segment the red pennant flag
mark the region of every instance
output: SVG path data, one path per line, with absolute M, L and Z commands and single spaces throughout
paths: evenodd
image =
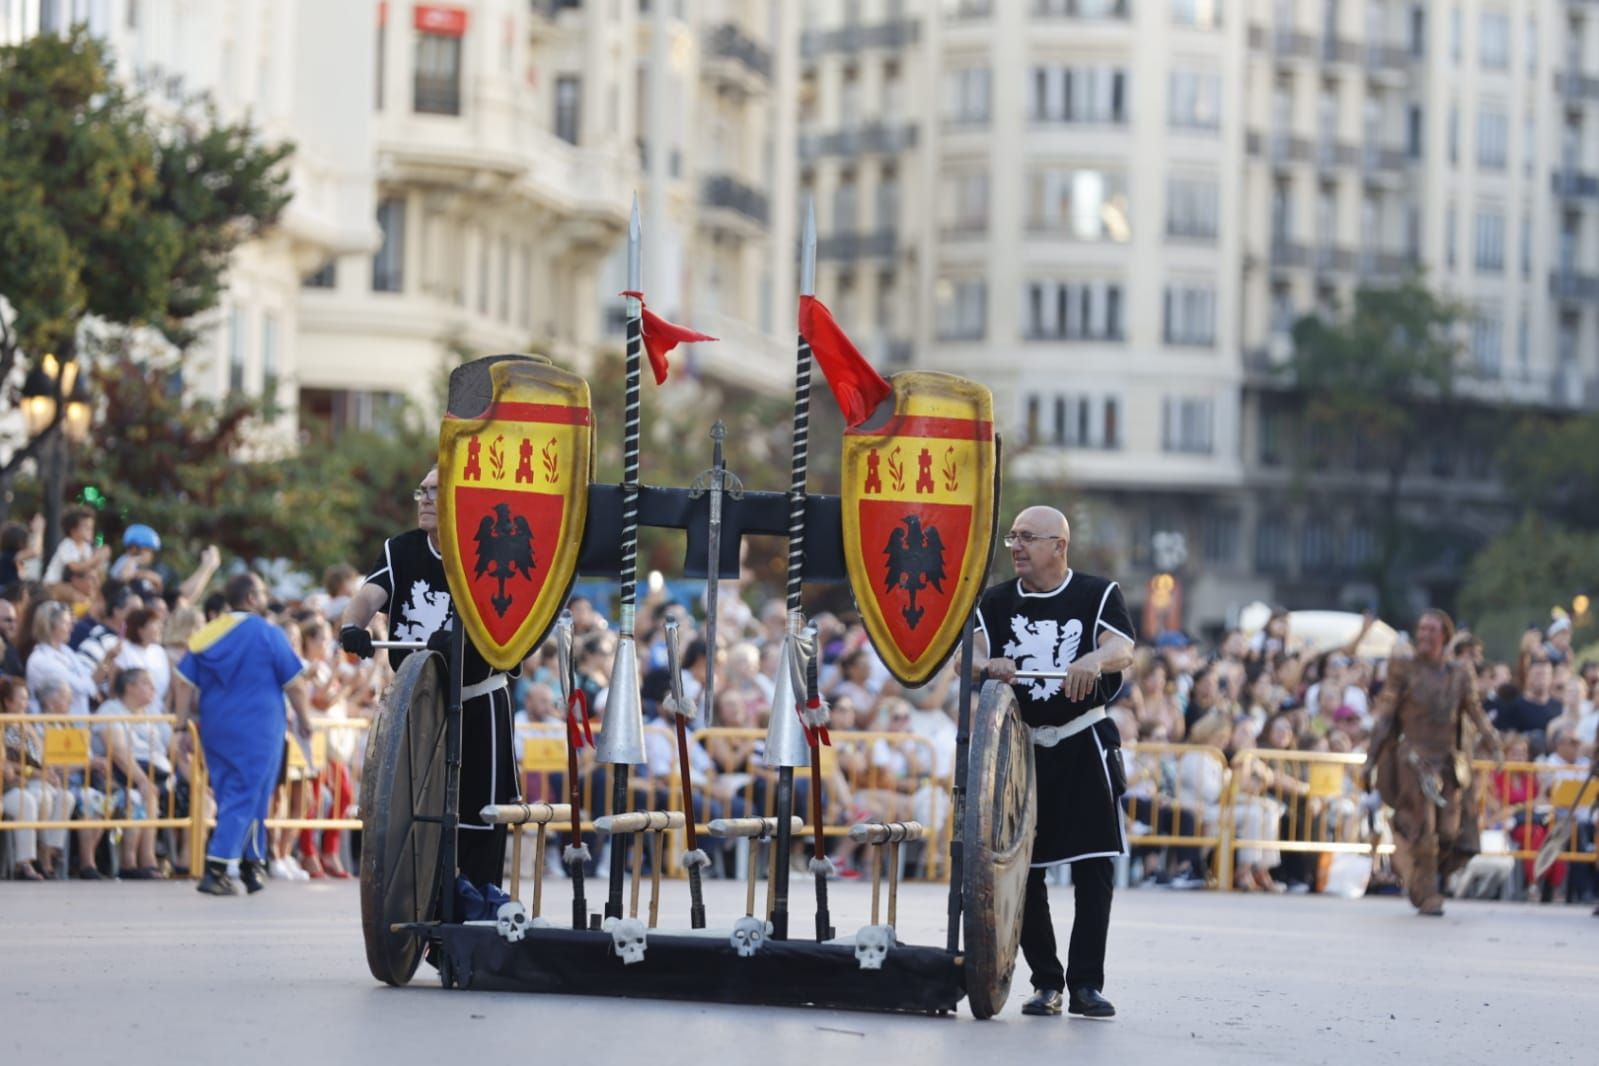
M 718 338 L 669 322 L 644 307 L 642 315 L 642 338 L 657 385 L 663 385 L 668 375 L 669 364 L 666 355 L 680 343 L 707 341 L 716 341 Z M 638 297 L 643 306 L 642 293 L 625 292 L 620 295 Z
M 837 324 L 824 304 L 817 297 L 801 295 L 800 299 L 799 332 L 804 337 L 824 374 L 849 426 L 853 427 L 866 420 L 877 406 L 892 393 L 892 387 L 864 358 Z

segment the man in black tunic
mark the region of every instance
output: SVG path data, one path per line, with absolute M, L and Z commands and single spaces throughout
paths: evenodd
M 423 641 L 448 655 L 450 629 L 458 625 L 439 549 L 437 507 L 438 469 L 430 470 L 414 494 L 418 510 L 418 528 L 388 539 L 362 585 L 342 612 L 340 642 L 345 651 L 369 659 L 375 651 L 367 627 L 380 610 L 388 616 L 390 636 L 394 641 Z M 508 675 L 494 670 L 467 639 L 462 679 L 462 743 L 457 851 L 458 872 L 487 898 L 489 885 L 498 888 L 503 876 L 507 827 L 484 825 L 478 813 L 486 804 L 512 802 L 517 794 Z M 389 661 L 397 669 L 410 651 L 391 648 Z
M 1061 1012 L 1065 992 L 1070 1013 L 1093 1018 L 1114 1017 L 1114 1007 L 1101 995 L 1116 856 L 1127 851 L 1117 800 L 1126 789 L 1119 734 L 1104 708 L 1121 686 L 1121 672 L 1133 663 L 1133 627 L 1119 587 L 1111 580 L 1072 571 L 1067 564 L 1070 528 L 1062 512 L 1048 507 L 1030 507 L 1019 514 L 1005 538 L 1017 579 L 989 587 L 979 600 L 977 677 L 1012 683 L 1024 720 L 1032 731 L 1037 770 L 1038 817 L 1021 932 L 1021 948 L 1030 967 L 1035 994 L 1022 1006 L 1026 1015 L 1055 1016 Z M 1066 968 L 1060 966 L 1050 914 L 1045 876 L 1048 867 L 1071 863 L 1076 905 Z M 1065 672 L 1065 679 L 1017 680 L 1017 672 Z

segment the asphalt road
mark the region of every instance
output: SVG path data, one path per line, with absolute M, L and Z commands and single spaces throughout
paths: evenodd
M 1177 1063 L 1480 1063 L 1592 1061 L 1599 1006 L 1599 921 L 1585 907 L 1453 902 L 1444 920 L 1416 918 L 1402 901 L 1130 891 L 1119 894 L 1112 923 L 1106 994 L 1120 1010 L 1114 1022 L 1024 1018 L 1017 1009 L 1028 991 L 1023 964 L 1006 1010 L 996 1019 L 898 1017 L 852 1012 L 445 991 L 423 974 L 405 990 L 376 985 L 366 970 L 352 883 L 275 883 L 256 897 L 213 900 L 180 883 L 0 884 L 0 1062 L 8 1064 L 252 1064 L 364 1063 L 472 1066 L 520 1062 L 833 1064 L 1026 1062 Z M 901 895 L 901 940 L 942 944 L 943 892 L 914 884 Z M 834 921 L 842 931 L 866 923 L 870 886 L 850 884 L 832 888 Z M 712 881 L 706 891 L 713 924 L 742 912 L 740 887 Z M 1070 889 L 1052 890 L 1062 944 L 1070 925 Z M 670 885 L 662 913 L 687 918 L 686 886 Z M 545 893 L 558 914 L 567 898 L 563 881 Z

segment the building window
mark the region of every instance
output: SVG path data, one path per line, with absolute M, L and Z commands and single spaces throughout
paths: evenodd
M 885 167 L 880 174 L 875 193 L 877 232 L 893 232 L 897 227 L 899 207 L 899 190 L 896 172 L 890 167 Z
M 1507 157 L 1508 117 L 1502 110 L 1483 110 L 1478 117 L 1477 140 L 1477 158 L 1480 168 L 1492 170 L 1505 170 Z
M 1496 209 L 1479 209 L 1476 218 L 1475 251 L 1475 265 L 1478 271 L 1497 274 L 1503 271 L 1505 235 L 1504 214 Z
M 1413 159 L 1421 159 L 1423 152 L 1424 133 L 1423 112 L 1420 104 L 1413 104 L 1408 106 L 1406 117 L 1406 147 L 1407 155 Z
M 379 14 L 376 29 L 376 43 L 374 57 L 375 94 L 374 103 L 377 110 L 381 111 L 384 106 L 384 85 L 386 70 L 386 34 L 387 4 L 379 7 Z
M 986 282 L 979 279 L 963 279 L 941 278 L 935 287 L 936 303 L 936 323 L 939 340 L 981 340 L 986 334 Z
M 247 353 L 247 322 L 245 309 L 235 306 L 231 311 L 229 323 L 228 380 L 229 393 L 242 394 L 245 388 Z
M 1125 175 L 1116 172 L 1049 167 L 1032 170 L 1028 176 L 1028 228 L 1084 241 L 1107 240 L 1122 243 L 1130 239 L 1129 199 Z
M 1473 325 L 1472 336 L 1472 347 L 1473 359 L 1478 373 L 1490 377 L 1499 377 L 1501 362 L 1501 339 L 1503 330 L 1500 310 L 1494 306 L 1485 306 L 1479 310 Z
M 1174 177 L 1168 178 L 1166 231 L 1168 236 L 1186 239 L 1213 240 L 1217 237 L 1219 212 L 1219 186 L 1213 178 Z
M 1485 11 L 1481 15 L 1479 29 L 1479 57 L 1483 69 L 1504 70 L 1510 66 L 1510 24 L 1508 15 L 1502 12 Z
M 1168 110 L 1170 126 L 1175 129 L 1217 130 L 1220 124 L 1221 96 L 1221 76 L 1215 72 L 1179 71 L 1170 74 Z
M 845 171 L 840 174 L 834 193 L 833 202 L 833 222 L 835 232 L 842 234 L 853 233 L 857 227 L 857 188 L 853 171 Z
M 1263 517 L 1256 526 L 1255 547 L 1255 564 L 1260 571 L 1268 573 L 1281 573 L 1288 569 L 1290 556 L 1289 529 L 1286 521 L 1278 517 Z
M 1530 277 L 1532 272 L 1532 253 L 1533 231 L 1530 210 L 1524 209 L 1521 219 L 1520 247 L 1520 265 L 1521 273 L 1524 278 Z
M 1127 74 L 1122 68 L 1107 66 L 1082 66 L 1078 67 L 1036 67 L 1032 70 L 1030 116 L 1034 122 L 1121 124 L 1128 121 L 1130 97 Z
M 1119 341 L 1124 338 L 1122 286 L 1113 282 L 1034 282 L 1027 285 L 1025 292 L 1025 338 L 1031 340 L 1051 339 L 1074 341 Z
M 1451 104 L 1447 134 L 1448 142 L 1448 158 L 1451 166 L 1457 165 L 1459 157 L 1459 113 L 1457 105 Z
M 1214 400 L 1209 397 L 1166 397 L 1163 402 L 1162 448 L 1169 453 L 1210 454 L 1213 450 L 1213 432 Z
M 581 79 L 575 75 L 562 75 L 556 78 L 555 91 L 555 133 L 558 138 L 572 144 L 579 143 L 581 88 Z
M 261 342 L 262 398 L 269 408 L 276 404 L 280 375 L 278 353 L 278 319 L 274 312 L 268 311 L 263 314 Z
M 1410 54 L 1416 58 L 1424 58 L 1426 51 L 1426 8 L 1420 3 L 1411 5 L 1408 26 L 1408 42 Z
M 990 110 L 990 70 L 985 67 L 970 67 L 948 70 L 944 76 L 944 117 L 947 122 L 953 124 L 980 125 L 988 122 Z
M 418 31 L 416 47 L 413 95 L 413 109 L 420 114 L 459 115 L 461 111 L 461 83 L 462 43 L 466 22 L 465 12 L 451 9 L 420 6 L 415 9 Z
M 946 171 L 940 179 L 942 192 L 940 204 L 942 228 L 948 232 L 969 233 L 981 233 L 987 230 L 988 186 L 987 170 Z
M 373 260 L 372 289 L 381 292 L 402 292 L 404 287 L 405 231 L 405 203 L 403 199 L 390 197 L 381 201 L 376 215 L 380 229 L 380 247 Z
M 1207 564 L 1234 564 L 1237 558 L 1240 524 L 1239 514 L 1231 511 L 1214 511 L 1204 515 L 1201 526 L 1202 557 Z
M 1538 61 L 1538 48 L 1537 25 L 1535 17 L 1528 17 L 1525 24 L 1526 58 L 1526 69 L 1529 74 L 1536 72 Z
M 1450 28 L 1450 54 L 1452 62 L 1458 65 L 1462 58 L 1463 14 L 1458 2 L 1451 11 Z
M 1457 262 L 1457 240 L 1456 209 L 1452 203 L 1446 210 L 1445 218 L 1446 240 L 1446 266 L 1450 269 L 1454 269 Z
M 1048 442 L 1056 447 L 1114 450 L 1119 447 L 1118 404 L 1117 397 L 1099 397 L 1071 394 L 1061 394 L 1050 397 L 1030 394 L 1027 400 L 1028 438 L 1031 443 L 1038 443 L 1042 437 L 1038 419 L 1047 406 L 1049 417 Z
M 1167 287 L 1165 291 L 1163 338 L 1168 345 L 1176 345 L 1210 347 L 1214 344 L 1215 291 L 1209 286 L 1181 285 Z
M 331 259 L 316 272 L 307 276 L 302 283 L 303 287 L 314 289 L 335 289 L 337 282 L 337 260 Z
M 1176 24 L 1201 29 L 1213 29 L 1221 24 L 1222 0 L 1168 0 L 1172 22 Z

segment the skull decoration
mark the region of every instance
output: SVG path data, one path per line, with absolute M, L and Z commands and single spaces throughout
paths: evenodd
M 855 936 L 855 954 L 861 970 L 882 970 L 888 952 L 895 942 L 893 927 L 886 924 L 866 925 Z
M 769 924 L 750 916 L 740 917 L 735 923 L 730 938 L 730 944 L 736 951 L 739 957 L 754 957 L 763 945 L 769 930 Z
M 503 904 L 497 909 L 496 928 L 500 935 L 510 942 L 518 942 L 524 939 L 529 925 L 529 918 L 526 910 L 520 902 L 514 900 Z
M 622 960 L 625 965 L 631 965 L 644 960 L 647 943 L 647 926 L 637 918 L 613 919 L 606 919 L 604 927 L 612 934 L 614 951 Z

